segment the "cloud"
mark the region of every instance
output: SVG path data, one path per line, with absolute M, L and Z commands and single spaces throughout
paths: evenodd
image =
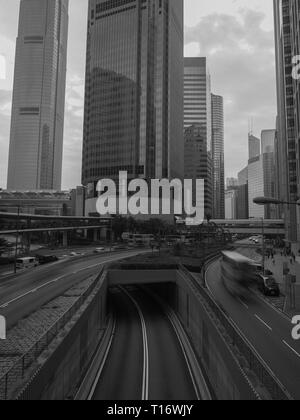
M 247 144 L 248 122 L 250 118 L 254 118 L 254 129 L 258 135 L 263 128 L 274 128 L 276 113 L 274 39 L 273 31 L 263 30 L 263 24 L 265 17 L 263 13 L 247 9 L 242 9 L 237 16 L 214 13 L 203 17 L 196 26 L 186 28 L 186 34 L 185 38 L 186 50 L 192 47 L 199 52 L 194 55 L 207 56 L 212 80 L 212 88 L 213 92 L 224 96 L 225 103 L 226 145 L 226 166 L 228 176 L 234 176 L 247 163 Z

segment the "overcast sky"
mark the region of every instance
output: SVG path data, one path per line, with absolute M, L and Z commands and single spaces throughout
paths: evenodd
M 207 56 L 211 75 L 213 92 L 224 96 L 226 133 L 225 143 L 226 157 L 226 176 L 236 176 L 237 172 L 245 166 L 247 161 L 247 136 L 250 117 L 254 122 L 254 133 L 259 136 L 262 129 L 274 128 L 276 115 L 274 45 L 272 0 L 185 0 L 185 54 L 191 56 Z M 80 184 L 84 86 L 87 0 L 70 0 L 70 21 L 67 84 L 63 177 L 63 188 L 67 189 Z M 18 20 L 19 0 L 0 0 L 0 188 L 6 187 L 7 168 L 14 59 Z M 1 79 L 1 56 L 6 56 L 6 80 Z

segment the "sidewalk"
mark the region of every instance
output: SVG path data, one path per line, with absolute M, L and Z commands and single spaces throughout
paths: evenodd
M 280 250 L 277 250 L 277 255 L 274 256 L 275 265 L 272 258 L 266 258 L 265 263 L 265 268 L 273 272 L 275 280 L 279 283 L 282 293 L 287 299 L 265 298 L 267 300 L 279 309 L 283 310 L 287 315 L 291 316 L 296 315 L 300 313 L 300 263 L 298 262 L 291 264 L 291 258 L 282 256 L 281 257 Z M 285 278 L 283 272 L 284 263 L 287 263 L 291 274 L 296 276 L 296 283 L 295 287 L 296 297 L 296 309 L 290 309 L 290 296 L 286 294 L 286 289 Z M 238 252 L 258 262 L 262 261 L 261 255 L 257 253 L 255 249 L 245 249 L 239 248 Z

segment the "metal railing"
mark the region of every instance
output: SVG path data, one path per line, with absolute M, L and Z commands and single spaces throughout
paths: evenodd
M 13 365 L 0 379 L 0 400 L 6 400 L 10 398 L 16 387 L 21 385 L 26 378 L 26 372 L 38 358 L 49 346 L 56 337 L 82 306 L 95 288 L 105 269 L 104 266 L 99 274 L 88 288 L 64 314 L 47 330 L 33 346 L 16 361 Z

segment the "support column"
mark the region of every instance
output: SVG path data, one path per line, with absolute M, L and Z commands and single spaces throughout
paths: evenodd
M 68 245 L 68 232 L 66 231 L 64 232 L 63 233 L 63 247 L 67 247 Z
M 93 232 L 93 241 L 96 242 L 99 240 L 98 231 L 96 228 Z

